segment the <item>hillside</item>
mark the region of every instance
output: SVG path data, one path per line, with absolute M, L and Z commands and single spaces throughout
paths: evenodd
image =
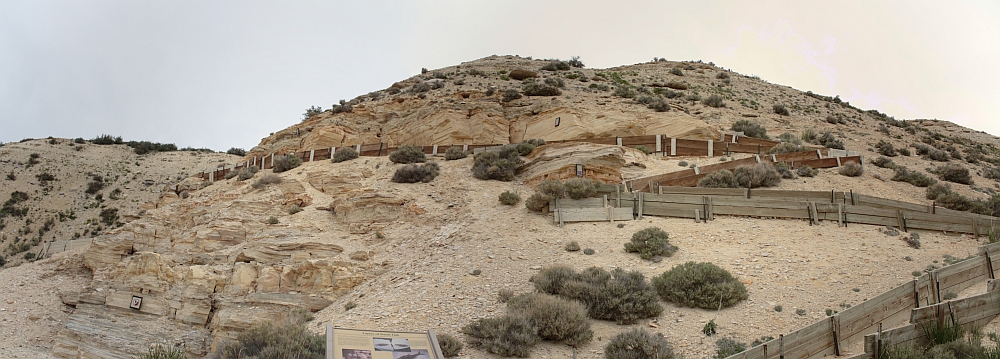
M 363 157 L 345 162 L 315 161 L 276 175 L 280 183 L 259 183 L 273 171 L 265 169 L 245 181 L 233 178 L 206 183 L 185 176 L 241 160 L 231 155 L 191 152 L 136 155 L 124 146 L 71 145 L 57 138 L 54 145 L 41 140 L 0 146 L 2 171 L 16 174 L 0 191 L 4 200 L 15 190 L 31 195 L 17 206 L 30 208 L 25 218 L 8 218 L 4 234 L 30 225 L 32 233 L 51 216 L 57 219 L 39 243 L 87 234 L 93 243 L 26 264 L 20 255 L 0 270 L 0 357 L 127 358 L 155 343 L 182 344 L 192 356 L 201 357 L 255 322 L 278 320 L 297 308 L 315 313 L 309 328 L 319 332 L 325 320 L 346 327 L 436 331 L 456 335 L 470 321 L 503 313 L 498 291 L 530 292 L 529 278 L 543 266 L 560 263 L 580 270 L 592 266 L 638 270 L 648 278 L 687 261 L 710 261 L 730 271 L 749 288 L 750 299 L 720 311 L 686 308 L 663 302 L 664 314 L 629 326 L 594 319 L 594 341 L 579 347 L 579 357 L 600 358 L 610 337 L 628 328 L 639 327 L 662 333 L 684 357 L 701 358 L 714 354 L 715 342 L 699 332 L 713 318 L 721 335 L 746 341 L 790 331 L 824 317 L 826 310 L 841 310 L 913 278 L 912 273 L 974 254 L 985 238 L 922 231 L 919 250 L 871 225 L 838 227 L 836 223 L 720 216 L 706 223 L 650 216 L 634 221 L 554 224 L 552 216 L 529 212 L 521 202 L 511 207 L 498 204 L 498 194 L 510 190 L 525 198 L 535 191 L 525 173 L 508 182 L 478 180 L 471 175 L 472 157 L 450 161 L 439 158 L 440 175 L 428 183 L 403 184 L 390 181 L 401 166 L 383 157 Z M 369 143 L 410 144 L 516 143 L 529 137 L 556 140 L 661 133 L 682 138 L 716 139 L 739 119 L 760 122 L 771 138 L 800 138 L 804 132 L 827 133 L 870 161 L 887 142 L 899 149 L 922 143 L 947 155 L 934 160 L 915 154 L 894 156 L 892 161 L 918 171 L 950 162 L 971 169 L 973 185 L 951 183 L 953 190 L 969 198 L 984 199 L 1000 185 L 989 173 L 1000 161 L 1000 139 L 942 121 L 900 121 L 829 98 L 771 84 L 702 63 L 659 61 L 610 69 L 540 70 L 548 61 L 496 56 L 422 74 L 343 104 L 352 108 L 317 112 L 303 122 L 265 138 L 247 156 Z M 701 166 L 720 162 L 719 158 L 662 156 L 616 146 L 571 143 L 542 146 L 523 158 L 526 168 L 557 159 L 591 160 L 599 154 L 614 178 L 635 178 L 679 170 L 681 161 Z M 841 176 L 836 168 L 820 170 L 817 176 L 782 180 L 776 189 L 846 190 L 927 205 L 924 188 L 891 180 L 894 170 L 868 165 L 862 177 Z M 680 251 L 656 264 L 621 249 L 637 230 L 654 226 L 666 230 Z M 557 85 L 560 95 L 523 96 L 533 85 L 507 79 L 514 70 L 535 71 Z M 572 347 L 545 342 L 532 350 L 532 357 L 572 356 Z M 102 207 L 118 209 L 121 225 L 99 228 Z M 85 191 L 96 173 L 106 182 L 101 202 Z M 562 249 L 571 240 L 594 250 L 593 256 Z M 481 350 L 466 347 L 462 357 L 495 358 Z M 721 95 L 724 107 L 712 107 L 700 99 Z M 140 311 L 127 308 L 132 295 L 144 297 Z M 36 182 L 40 173 L 54 174 L 47 187 Z M 58 222 L 59 212 L 72 211 L 77 218 Z M 38 153 L 39 164 L 24 168 L 32 153 Z M 502 100 L 514 88 L 522 98 Z M 108 198 L 115 187 L 123 189 L 117 200 Z M 779 104 L 789 110 L 788 116 L 774 113 Z

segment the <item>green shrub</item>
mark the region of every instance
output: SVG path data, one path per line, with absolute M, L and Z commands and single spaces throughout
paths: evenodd
M 929 200 L 935 200 L 941 196 L 952 192 L 950 184 L 944 183 L 945 184 L 938 183 L 927 187 L 926 192 L 926 198 Z
M 495 318 L 482 318 L 468 324 L 461 329 L 466 336 L 466 342 L 472 346 L 500 356 L 508 357 L 512 356 L 519 357 L 528 357 L 531 349 L 539 340 L 535 329 L 528 318 L 521 316 L 506 315 Z
M 273 184 L 281 183 L 282 179 L 278 176 L 272 173 L 273 174 L 267 174 L 256 180 L 252 185 L 253 189 L 260 189 L 268 185 Z
M 399 164 L 404 164 L 421 163 L 426 162 L 426 156 L 420 147 L 409 145 L 404 145 L 397 148 L 396 150 L 389 154 L 390 161 Z
M 843 165 L 839 170 L 839 174 L 850 177 L 857 177 L 861 176 L 864 172 L 863 168 L 861 165 L 851 162 L 853 163 L 848 163 Z
M 338 163 L 347 161 L 355 159 L 359 157 L 359 153 L 353 148 L 349 147 L 341 147 L 336 150 L 333 155 L 331 159 L 332 163 Z
M 587 248 L 583 250 L 583 253 L 586 255 L 592 255 L 596 253 L 592 248 Z
M 771 107 L 774 113 L 779 115 L 786 116 L 790 115 L 790 113 L 786 107 L 785 109 L 785 106 L 781 104 L 775 104 Z
M 503 93 L 502 101 L 506 103 L 514 100 L 522 98 L 522 94 L 516 89 L 511 88 L 506 90 Z
M 745 136 L 761 139 L 769 140 L 769 138 L 766 133 L 766 129 L 761 124 L 747 120 L 738 120 L 732 124 L 731 129 L 733 131 L 739 132 L 743 132 Z
M 963 330 L 960 326 L 952 325 L 950 321 L 943 321 L 931 320 L 923 323 L 919 325 L 925 336 L 928 346 L 933 346 L 947 343 L 962 339 L 964 334 Z
M 566 198 L 566 190 L 565 185 L 561 182 L 557 180 L 545 180 L 536 185 L 536 192 L 537 192 L 554 199 L 559 198 Z
M 564 250 L 570 252 L 580 251 L 581 249 L 578 242 L 576 241 L 571 241 L 564 246 Z
M 705 98 L 702 102 L 703 105 L 715 108 L 725 107 L 725 103 L 723 97 L 718 95 L 712 95 L 707 98 Z
M 236 177 L 238 173 L 238 171 L 234 171 L 232 170 L 228 172 L 227 172 L 225 176 L 223 178 L 227 180 Z
M 640 151 L 647 155 L 650 154 L 651 151 L 644 145 L 639 145 L 635 147 L 635 149 Z
M 635 98 L 637 94 L 634 88 L 630 86 L 626 85 L 620 85 L 615 88 L 612 95 L 619 97 L 626 98 Z
M 886 157 L 881 157 L 881 156 L 871 161 L 871 163 L 881 168 L 887 168 L 892 169 L 896 167 L 896 164 L 890 159 Z
M 800 137 L 801 137 L 802 141 L 813 143 L 816 139 L 818 136 L 815 130 L 811 128 L 810 128 L 803 130 L 803 131 Z
M 528 293 L 511 298 L 507 303 L 509 312 L 526 316 L 537 330 L 538 336 L 544 340 L 560 342 L 573 346 L 577 346 L 589 342 L 593 336 L 586 308 L 582 303 L 563 299 L 552 295 L 540 293 Z
M 780 174 L 781 178 L 786 179 L 795 179 L 796 177 L 794 173 L 790 170 L 787 164 L 783 163 L 778 163 L 778 164 L 774 166 L 776 171 Z
M 716 351 L 716 358 L 722 359 L 745 351 L 747 347 L 746 344 L 730 338 L 722 338 L 716 341 L 717 350 Z
M 226 345 L 222 350 L 220 358 L 225 359 L 256 358 L 287 358 L 320 359 L 325 358 L 325 337 L 319 334 L 315 334 L 305 329 L 304 325 L 297 323 L 282 325 L 276 325 L 269 323 L 255 325 L 237 335 L 236 340 Z
M 234 155 L 242 157 L 246 155 L 246 151 L 244 150 L 245 149 L 233 147 L 226 151 L 227 154 Z
M 413 183 L 422 182 L 426 183 L 430 182 L 440 174 L 440 166 L 435 162 L 428 162 L 421 165 L 413 164 L 408 164 L 397 169 L 391 181 L 397 183 Z
M 713 309 L 730 307 L 749 297 L 745 286 L 727 271 L 711 263 L 688 262 L 677 266 L 652 279 L 653 286 L 664 300 L 683 306 Z
M 514 205 L 520 202 L 520 197 L 517 193 L 509 191 L 505 191 L 499 195 L 499 202 L 505 205 Z
M 821 145 L 827 148 L 844 150 L 845 146 L 842 141 L 833 136 L 829 131 L 827 131 L 813 141 L 812 143 L 816 144 Z
M 293 206 L 289 207 L 288 212 L 289 215 L 293 215 L 302 211 L 303 211 L 303 209 L 297 205 L 291 205 Z
M 879 154 L 889 157 L 894 157 L 898 155 L 897 151 L 892 144 L 884 140 L 880 140 L 875 146 Z
M 103 189 L 105 185 L 104 181 L 102 176 L 98 175 L 94 175 L 91 180 L 88 184 L 87 188 L 84 193 L 91 194 L 95 194 Z
M 657 299 L 655 291 L 645 279 L 642 273 L 637 271 L 627 272 L 620 268 L 610 272 L 598 267 L 592 267 L 578 273 L 567 267 L 558 265 L 544 268 L 531 279 L 538 291 L 580 301 L 586 304 L 590 316 L 596 319 L 613 320 L 620 324 L 631 324 L 640 319 L 658 316 L 663 310 Z
M 624 245 L 626 252 L 633 253 L 638 253 L 642 259 L 649 260 L 656 256 L 664 256 L 669 257 L 679 249 L 668 241 L 669 235 L 664 231 L 657 227 L 650 227 L 634 233 L 630 241 Z
M 814 169 L 807 165 L 803 165 L 798 168 L 796 172 L 798 176 L 803 177 L 813 177 L 818 174 L 818 170 Z
M 725 170 L 720 170 L 709 173 L 705 177 L 698 181 L 697 186 L 705 188 L 738 188 L 739 184 L 732 172 Z
M 781 305 L 775 305 L 773 308 L 774 311 L 777 312 L 782 312 L 783 310 L 783 306 Z
M 445 153 L 445 160 L 456 160 L 465 158 L 469 155 L 466 151 L 462 150 L 462 147 L 457 146 L 453 146 L 448 148 L 448 149 Z
M 513 181 L 516 170 L 522 163 L 514 146 L 506 146 L 499 151 L 487 151 L 475 155 L 472 171 L 474 177 L 483 180 Z
M 522 84 L 521 92 L 526 96 L 557 96 L 562 94 L 558 87 L 547 84 L 548 83 L 533 81 L 527 81 Z
M 460 352 L 463 347 L 463 343 L 458 339 L 448 334 L 436 334 L 436 338 L 440 347 L 443 357 L 449 358 L 458 356 Z
M 273 171 L 275 173 L 279 173 L 287 171 L 296 168 L 302 164 L 302 160 L 293 154 L 287 154 L 283 156 L 274 156 Z
M 718 326 L 714 321 L 714 318 L 707 323 L 703 326 L 702 331 L 702 333 L 706 335 L 707 336 L 712 336 L 716 334 L 717 334 L 717 330 Z
M 753 166 L 741 166 L 736 168 L 733 172 L 734 177 L 740 187 L 747 188 L 770 187 L 778 185 L 782 178 L 773 165 L 764 161 Z
M 272 225 L 280 223 L 279 222 L 279 221 L 276 217 L 272 216 L 273 217 L 269 217 L 269 220 L 268 218 L 267 223 Z
M 570 70 L 571 66 L 567 63 L 562 61 L 556 60 L 551 60 L 545 65 L 540 70 L 555 71 L 565 71 Z
M 669 111 L 670 107 L 668 103 L 661 97 L 655 96 L 642 95 L 634 97 L 635 101 L 638 103 L 645 105 L 649 108 L 654 110 L 657 112 L 664 112 Z M 620 90 L 625 87 L 619 87 Z M 616 96 L 618 90 L 616 88 Z M 623 97 L 629 97 L 627 96 L 620 96 Z
M 541 193 L 534 193 L 526 199 L 525 203 L 525 207 L 534 212 L 543 212 L 545 208 L 547 208 L 550 202 L 554 200 L 554 198 Z
M 801 145 L 802 143 L 801 139 L 793 134 L 787 132 L 778 136 L 777 139 L 782 142 L 783 142 L 791 143 L 797 145 Z
M 237 173 L 236 177 L 238 181 L 244 181 L 253 177 L 260 169 L 256 166 L 252 166 L 241 168 Z
M 968 169 L 958 164 L 950 163 L 935 168 L 933 172 L 937 175 L 940 180 L 968 185 L 974 184 Z
M 670 359 L 679 358 L 673 352 L 673 348 L 663 336 L 659 333 L 653 334 L 643 329 L 637 328 L 632 329 L 621 333 L 612 338 L 604 349 L 605 359 Z
M 988 167 L 990 168 L 985 168 L 983 171 L 983 177 L 989 179 L 996 181 L 1000 181 L 1000 167 Z
M 936 183 L 937 183 L 937 180 L 933 179 L 918 171 L 911 171 L 903 166 L 897 166 L 894 172 L 894 176 L 890 179 L 893 181 L 906 182 L 918 187 L 927 187 Z
M 937 204 L 945 208 L 958 211 L 968 211 L 972 210 L 977 206 L 977 202 L 956 192 L 949 192 L 944 194 L 939 195 L 935 200 Z
M 115 225 L 119 219 L 118 212 L 118 208 L 109 207 L 101 210 L 99 215 L 103 224 L 110 227 Z
M 587 198 L 595 196 L 601 184 L 599 181 L 585 178 L 575 178 L 564 181 L 563 185 L 566 196 L 572 199 L 578 199 Z
M 167 347 L 157 344 L 150 347 L 146 353 L 140 355 L 135 359 L 187 359 L 188 357 L 186 352 L 182 348 L 173 346 Z

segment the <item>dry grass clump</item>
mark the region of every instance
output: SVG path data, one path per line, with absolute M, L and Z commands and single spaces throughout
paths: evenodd
M 396 150 L 389 154 L 390 161 L 400 164 L 404 164 L 421 163 L 426 162 L 426 156 L 421 148 L 410 145 L 404 145 L 397 148 Z
M 736 180 L 740 187 L 747 188 L 770 187 L 778 185 L 781 180 L 781 175 L 772 164 L 764 162 L 751 166 L 741 166 L 736 168 L 733 173 Z
M 255 189 L 260 189 L 265 187 L 268 185 L 281 183 L 281 178 L 274 173 L 264 175 L 256 180 L 251 186 Z
M 189 358 L 187 354 L 182 347 L 173 346 L 167 347 L 159 344 L 155 344 L 149 348 L 147 353 L 142 354 L 134 358 L 139 359 L 185 359 Z
M 640 257 L 645 260 L 650 260 L 655 257 L 662 256 L 668 257 L 675 253 L 678 248 L 670 243 L 668 233 L 657 227 L 650 227 L 634 233 L 629 242 L 625 243 L 624 247 L 627 253 L 639 253 Z
M 708 174 L 697 183 L 697 187 L 710 188 L 738 188 L 739 184 L 732 172 L 725 170 L 719 170 Z
M 863 167 L 859 164 L 851 162 L 853 163 L 848 163 L 843 165 L 839 170 L 839 174 L 850 177 L 857 177 L 861 176 L 864 172 Z
M 660 305 L 655 292 L 642 273 L 637 271 L 627 272 L 620 268 L 609 272 L 599 267 L 591 267 L 579 273 L 566 266 L 554 265 L 543 268 L 539 273 L 532 277 L 532 281 L 539 292 L 547 293 L 582 302 L 587 306 L 590 318 L 612 320 L 620 324 L 632 324 L 640 319 L 659 316 L 663 309 Z
M 413 183 L 422 182 L 426 183 L 430 182 L 440 174 L 440 166 L 435 162 L 428 162 L 421 165 L 413 164 L 409 164 L 399 168 L 393 175 L 392 182 L 401 183 Z
M 355 149 L 348 147 L 341 147 L 336 150 L 333 155 L 331 161 L 334 163 L 338 163 L 347 161 L 355 159 L 359 157 L 359 153 Z
M 469 154 L 460 147 L 453 146 L 448 148 L 448 149 L 445 153 L 445 159 L 450 161 L 451 160 L 456 160 L 466 158 Z
M 279 173 L 287 171 L 296 168 L 302 164 L 302 160 L 293 154 L 287 154 L 283 156 L 274 156 L 273 171 L 275 173 Z
M 672 347 L 661 333 L 654 334 L 639 328 L 634 328 L 613 337 L 604 349 L 606 359 L 647 359 L 651 358 L 666 359 L 670 359 L 677 358 L 673 352 Z
M 684 306 L 708 309 L 726 308 L 748 298 L 747 290 L 743 283 L 731 275 L 728 271 L 708 262 L 695 262 L 691 261 L 675 267 L 652 279 L 653 286 L 664 300 Z

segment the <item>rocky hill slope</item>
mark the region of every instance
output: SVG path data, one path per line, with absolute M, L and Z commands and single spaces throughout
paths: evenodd
M 594 266 L 640 270 L 649 278 L 685 261 L 711 261 L 731 271 L 750 288 L 750 300 L 718 312 L 678 307 L 666 302 L 664 315 L 632 325 L 663 333 L 687 357 L 709 357 L 715 345 L 699 331 L 710 318 L 720 325 L 719 333 L 746 341 L 791 330 L 822 317 L 825 312 L 863 301 L 912 277 L 911 272 L 974 253 L 983 239 L 922 232 L 920 250 L 871 226 L 838 227 L 833 222 L 814 226 L 802 221 L 722 218 L 706 223 L 654 217 L 622 223 L 583 223 L 557 227 L 551 217 L 530 212 L 521 204 L 510 207 L 497 204 L 501 191 L 519 192 L 523 199 L 534 191 L 523 175 L 510 182 L 484 181 L 471 177 L 472 158 L 440 162 L 440 175 L 430 183 L 403 184 L 390 181 L 399 166 L 382 157 L 365 157 L 341 163 L 312 162 L 276 175 L 281 181 L 257 182 L 272 173 L 268 169 L 243 182 L 236 177 L 208 184 L 176 177 L 237 160 L 227 155 L 175 153 L 135 156 L 123 148 L 89 146 L 77 151 L 58 138 L 54 146 L 40 140 L 2 146 L 0 150 L 19 183 L 47 171 L 55 175 L 48 188 L 25 182 L 0 193 L 5 199 L 16 190 L 31 194 L 29 216 L 9 220 L 5 232 L 39 224 L 60 211 L 74 210 L 77 216 L 43 235 L 43 240 L 60 239 L 100 224 L 101 203 L 85 191 L 95 172 L 119 180 L 105 189 L 122 187 L 128 200 L 104 198 L 103 206 L 119 208 L 122 225 L 103 226 L 90 245 L 19 266 L 0 269 L 1 356 L 126 358 L 153 343 L 183 344 L 191 355 L 202 356 L 254 322 L 278 319 L 297 309 L 316 313 L 311 327 L 318 331 L 325 320 L 345 327 L 435 331 L 454 334 L 469 321 L 504 311 L 497 299 L 498 290 L 531 291 L 528 278 L 544 265 L 562 263 L 581 269 Z M 661 61 L 603 70 L 555 66 L 549 61 L 495 56 L 419 75 L 308 118 L 263 140 L 250 154 L 257 154 L 366 143 L 413 144 L 510 143 L 539 137 L 551 140 L 646 134 L 715 139 L 739 119 L 760 123 L 772 138 L 799 139 L 809 132 L 824 134 L 869 158 L 908 147 L 912 155 L 896 155 L 892 161 L 918 171 L 950 163 L 971 169 L 972 185 L 952 183 L 953 191 L 980 200 L 999 186 L 991 171 L 1000 163 L 998 138 L 940 121 L 898 121 L 878 113 L 856 109 L 838 99 L 806 93 L 723 70 L 710 64 Z M 848 190 L 899 200 L 928 204 L 923 188 L 892 180 L 893 169 L 868 166 L 861 177 L 840 176 L 835 169 L 821 170 L 818 176 L 783 180 L 779 189 Z M 719 162 L 719 158 L 650 156 L 633 149 L 587 144 L 575 150 L 563 144 L 541 148 L 524 158 L 529 168 L 541 153 L 605 156 L 618 177 L 633 178 L 676 170 L 681 161 L 701 165 Z M 664 228 L 681 251 L 659 263 L 645 262 L 621 249 L 633 232 L 652 226 Z M 595 341 L 579 348 L 582 357 L 599 357 L 611 336 L 630 327 L 595 320 Z M 571 347 L 546 343 L 534 349 L 532 356 L 571 356 Z M 591 256 L 562 250 L 571 239 L 596 252 Z M 514 81 L 515 70 L 537 73 L 534 80 Z M 19 165 L 37 151 L 41 162 L 26 169 Z M 137 311 L 127 307 L 132 296 L 143 296 L 143 307 Z M 485 358 L 493 356 L 469 347 L 462 356 Z M 71 171 L 75 162 L 95 166 Z M 60 160 L 87 151 L 88 155 L 72 160 Z M 77 200 L 57 201 L 60 192 Z M 779 104 L 790 114 L 775 113 Z M 944 152 L 923 155 L 916 150 Z

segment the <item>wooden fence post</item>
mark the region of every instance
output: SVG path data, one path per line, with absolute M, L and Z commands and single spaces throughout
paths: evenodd
M 832 335 L 835 354 L 837 356 L 842 356 L 841 350 L 839 334 L 839 327 L 840 325 L 839 314 L 835 314 L 837 315 L 830 316 L 831 328 Z
M 901 210 L 897 210 L 897 221 L 898 227 L 901 231 L 906 232 L 905 222 L 903 213 Z
M 714 141 L 709 140 L 707 144 L 708 146 L 708 157 L 710 158 L 714 157 Z
M 315 150 L 310 150 L 309 159 L 310 162 L 313 162 L 314 160 L 315 154 Z
M 670 153 L 671 156 L 676 156 L 677 154 L 677 139 L 675 138 L 671 138 L 670 140 L 670 144 L 671 148 Z

